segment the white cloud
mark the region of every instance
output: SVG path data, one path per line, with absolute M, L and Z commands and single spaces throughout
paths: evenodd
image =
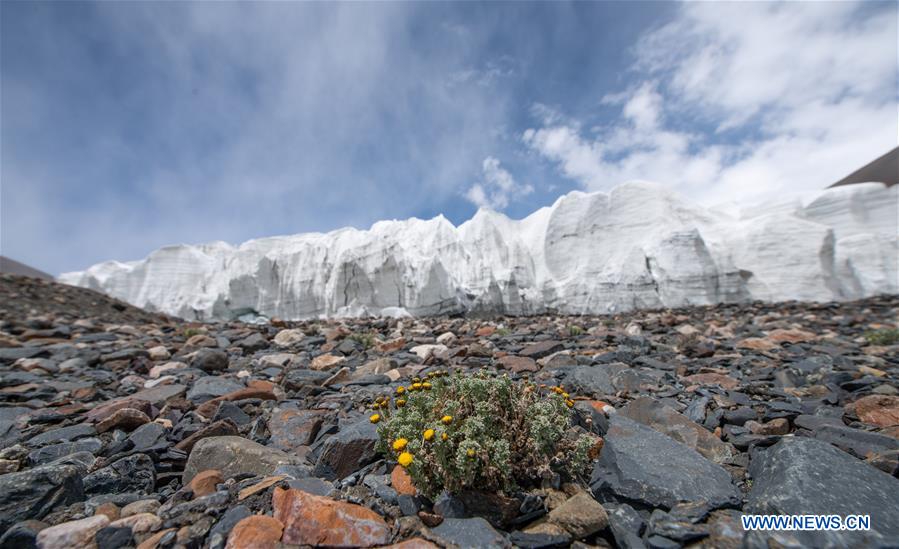
M 558 165 L 560 172 L 590 190 L 607 189 L 628 179 L 650 179 L 675 186 L 680 191 L 706 203 L 746 199 L 767 199 L 789 192 L 820 189 L 897 145 L 896 81 L 897 69 L 895 6 L 815 2 L 811 3 L 685 3 L 673 21 L 643 36 L 635 49 L 637 82 L 624 92 L 605 95 L 601 103 L 622 106 L 620 119 L 599 127 L 599 136 L 585 136 L 578 122 L 541 115 L 542 127 L 527 130 L 522 136 L 524 144 Z
M 527 195 L 533 192 L 533 187 L 528 184 L 520 184 L 516 182 L 511 174 L 501 166 L 500 161 L 493 157 L 486 157 L 482 164 L 483 181 L 475 184 L 466 191 L 465 198 L 480 208 L 485 208 L 495 210 L 501 210 L 507 207 L 510 201 Z

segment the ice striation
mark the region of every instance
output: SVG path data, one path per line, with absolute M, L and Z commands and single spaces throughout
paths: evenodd
M 873 183 L 827 189 L 811 197 L 755 207 L 707 208 L 687 202 L 669 189 L 653 183 L 631 182 L 607 192 L 572 192 L 520 221 L 482 209 L 472 219 L 456 227 L 442 216 L 429 220 L 380 221 L 367 230 L 347 228 L 325 234 L 313 233 L 250 240 L 236 247 L 223 242 L 163 247 L 139 262 L 110 261 L 60 276 L 60 281 L 99 290 L 141 307 L 196 320 L 230 319 L 249 314 L 288 319 L 373 315 L 431 315 L 470 312 L 520 315 L 550 312 L 581 314 L 754 300 L 842 300 L 899 292 L 899 230 L 897 226 L 897 187 Z

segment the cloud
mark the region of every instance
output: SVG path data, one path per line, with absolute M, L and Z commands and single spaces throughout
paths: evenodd
M 665 183 L 705 203 L 739 200 L 760 200 L 824 187 L 895 146 L 897 137 L 896 90 L 897 67 L 895 6 L 837 3 L 684 3 L 673 21 L 643 35 L 634 49 L 633 80 L 626 90 L 604 95 L 599 104 L 620 108 L 618 116 L 596 127 L 598 135 L 586 135 L 579 121 L 541 114 L 542 125 L 522 132 L 523 144 L 557 166 L 561 173 L 590 190 L 608 189 L 628 179 L 650 179 Z
M 469 188 L 465 194 L 466 199 L 480 208 L 499 210 L 505 209 L 509 204 L 511 200 L 518 199 L 533 192 L 534 188 L 529 184 L 518 184 L 511 174 L 501 166 L 500 161 L 493 157 L 486 157 L 482 163 L 483 181 L 475 184 Z

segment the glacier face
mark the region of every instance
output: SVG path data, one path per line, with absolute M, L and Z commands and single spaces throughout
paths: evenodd
M 136 305 L 193 320 L 229 319 L 249 313 L 288 319 L 343 316 L 412 314 L 416 316 L 464 312 L 530 314 L 548 311 L 577 314 L 754 300 L 841 300 L 899 291 L 898 186 L 887 188 L 875 182 L 825 190 L 810 198 L 741 209 L 701 208 L 659 185 L 635 181 L 606 192 L 572 192 L 519 221 L 491 211 L 479 210 L 473 218 L 457 227 L 441 216 L 429 220 L 381 221 L 366 231 L 353 229 L 251 240 L 236 247 L 223 242 L 170 246 L 155 251 L 143 260 L 125 263 L 110 261 L 58 277 L 61 282 L 96 289 Z

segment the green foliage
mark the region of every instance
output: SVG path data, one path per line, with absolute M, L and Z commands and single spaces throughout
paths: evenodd
M 454 492 L 470 489 L 482 491 L 508 490 L 535 485 L 557 473 L 568 479 L 575 480 L 589 472 L 589 467 L 598 449 L 598 437 L 580 433 L 571 427 L 571 407 L 573 403 L 561 389 L 542 390 L 534 384 L 516 382 L 505 376 L 494 377 L 487 374 L 445 376 L 432 373 L 429 377 L 409 385 L 395 399 L 404 401 L 401 408 L 382 399 L 376 406 L 383 417 L 379 430 L 379 450 L 396 458 L 406 451 L 413 458 L 407 469 L 416 487 L 426 495 L 433 496 L 445 489 Z M 399 439 L 406 439 L 405 447 L 398 449 L 395 445 Z M 431 439 L 427 440 L 427 430 L 434 430 Z
M 495 334 L 501 337 L 505 337 L 511 335 L 512 331 L 507 328 L 503 327 L 496 329 Z
M 355 341 L 359 343 L 366 349 L 371 348 L 375 343 L 376 339 L 374 334 L 370 333 L 355 333 L 348 336 L 348 338 Z
M 899 329 L 879 329 L 881 330 L 870 331 L 865 333 L 864 336 L 871 345 L 893 345 L 899 343 Z
M 568 335 L 571 337 L 576 337 L 581 335 L 585 333 L 585 330 L 581 326 L 573 325 L 569 325 L 568 328 Z
M 200 329 L 194 328 L 186 328 L 183 332 L 183 336 L 187 339 L 188 339 L 196 335 L 198 335 L 202 333 Z

